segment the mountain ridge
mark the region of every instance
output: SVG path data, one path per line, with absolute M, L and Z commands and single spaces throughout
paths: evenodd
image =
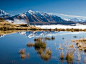
M 22 20 L 21 19 L 25 20 L 28 24 L 36 25 L 39 24 L 37 25 L 42 24 L 40 25 L 47 24 L 75 24 L 75 22 L 71 21 L 67 21 L 56 15 L 50 15 L 47 13 L 36 11 L 28 10 L 30 11 L 24 12 L 26 13 L 16 14 L 18 15 L 11 16 L 7 14 L 5 14 L 9 16 L 7 17 L 8 16 L 4 17 L 5 16 L 1 17 L 7 20 L 8 19 L 14 21 L 14 19 L 18 19 Z M 21 22 L 22 21 L 20 21 L 20 22 Z

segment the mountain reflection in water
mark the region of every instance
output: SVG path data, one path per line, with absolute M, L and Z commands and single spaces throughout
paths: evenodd
M 86 32 L 66 32 L 66 31 L 64 32 L 60 31 L 62 32 L 46 31 L 30 31 L 24 32 L 26 31 L 20 31 L 22 32 L 13 33 L 9 34 L 11 33 L 2 34 L 0 37 L 0 64 L 13 64 L 11 63 L 18 64 L 28 64 L 26 63 L 33 64 L 49 64 L 47 63 L 52 64 L 54 64 L 58 63 L 62 64 L 63 62 L 63 64 L 74 63 L 74 64 L 81 63 L 79 64 L 85 63 L 86 58 L 85 55 L 86 57 L 86 52 L 84 51 L 85 47 L 86 44 L 83 45 L 81 42 L 78 47 L 77 43 L 72 41 L 73 40 L 79 39 L 86 38 Z M 19 54 L 19 51 L 22 50 L 24 49 L 23 54 Z M 80 49 L 83 48 L 82 50 Z

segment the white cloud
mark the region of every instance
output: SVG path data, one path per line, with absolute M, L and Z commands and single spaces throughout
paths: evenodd
M 73 15 L 61 14 L 60 15 L 68 17 L 77 18 L 85 18 L 86 20 L 86 17 L 85 16 L 81 16 Z
M 86 16 L 84 16 L 72 15 L 62 14 L 58 13 L 54 13 L 50 12 L 52 13 L 47 13 L 51 15 L 56 15 L 62 17 L 63 18 L 67 18 L 65 19 L 70 18 L 75 18 L 82 19 L 86 19 Z
M 9 20 L 5 20 L 11 23 L 13 22 L 15 24 L 27 24 L 26 20 L 20 19 L 22 20 L 16 19 L 13 20 L 15 21 Z

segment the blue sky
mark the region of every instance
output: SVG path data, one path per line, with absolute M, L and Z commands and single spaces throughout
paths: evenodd
M 57 13 L 55 14 L 62 16 L 66 16 L 67 18 L 67 15 L 78 16 L 84 17 L 83 16 L 85 17 L 86 15 L 86 0 L 0 0 L 0 9 L 1 9 L 7 12 L 8 13 L 13 14 L 13 15 L 25 12 L 29 10 L 38 11 L 42 12 L 55 13 L 53 14 Z M 61 15 L 62 14 L 64 15 Z

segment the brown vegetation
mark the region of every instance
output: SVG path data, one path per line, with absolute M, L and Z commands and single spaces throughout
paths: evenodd
M 19 54 L 25 54 L 25 49 L 21 49 L 23 50 L 19 50 Z
M 29 26 L 28 28 L 27 24 L 16 24 L 10 23 L 1 18 L 0 19 L 0 30 L 5 30 L 3 31 L 10 30 L 35 30 L 33 31 L 37 30 L 41 31 L 39 30 L 44 31 L 57 31 L 55 32 L 60 31 L 69 31 L 73 32 L 78 31 L 76 32 L 82 31 L 86 31 L 86 29 L 72 29 L 74 28 L 68 29 L 57 29 L 59 28 L 51 29 L 43 29 L 33 26 Z
M 29 58 L 29 53 L 27 54 L 25 54 L 25 49 L 21 49 L 20 51 L 19 49 L 19 52 L 21 59 Z
M 30 47 L 34 46 L 34 43 L 30 42 L 32 43 L 28 43 L 27 46 Z
M 1 18 L 0 19 L 0 30 L 5 30 L 3 31 L 10 30 L 39 30 L 40 28 L 33 26 L 26 27 L 22 25 L 10 23 Z
M 65 57 L 67 62 L 72 62 L 73 60 L 73 53 L 72 52 L 68 52 L 66 56 L 67 57 Z

